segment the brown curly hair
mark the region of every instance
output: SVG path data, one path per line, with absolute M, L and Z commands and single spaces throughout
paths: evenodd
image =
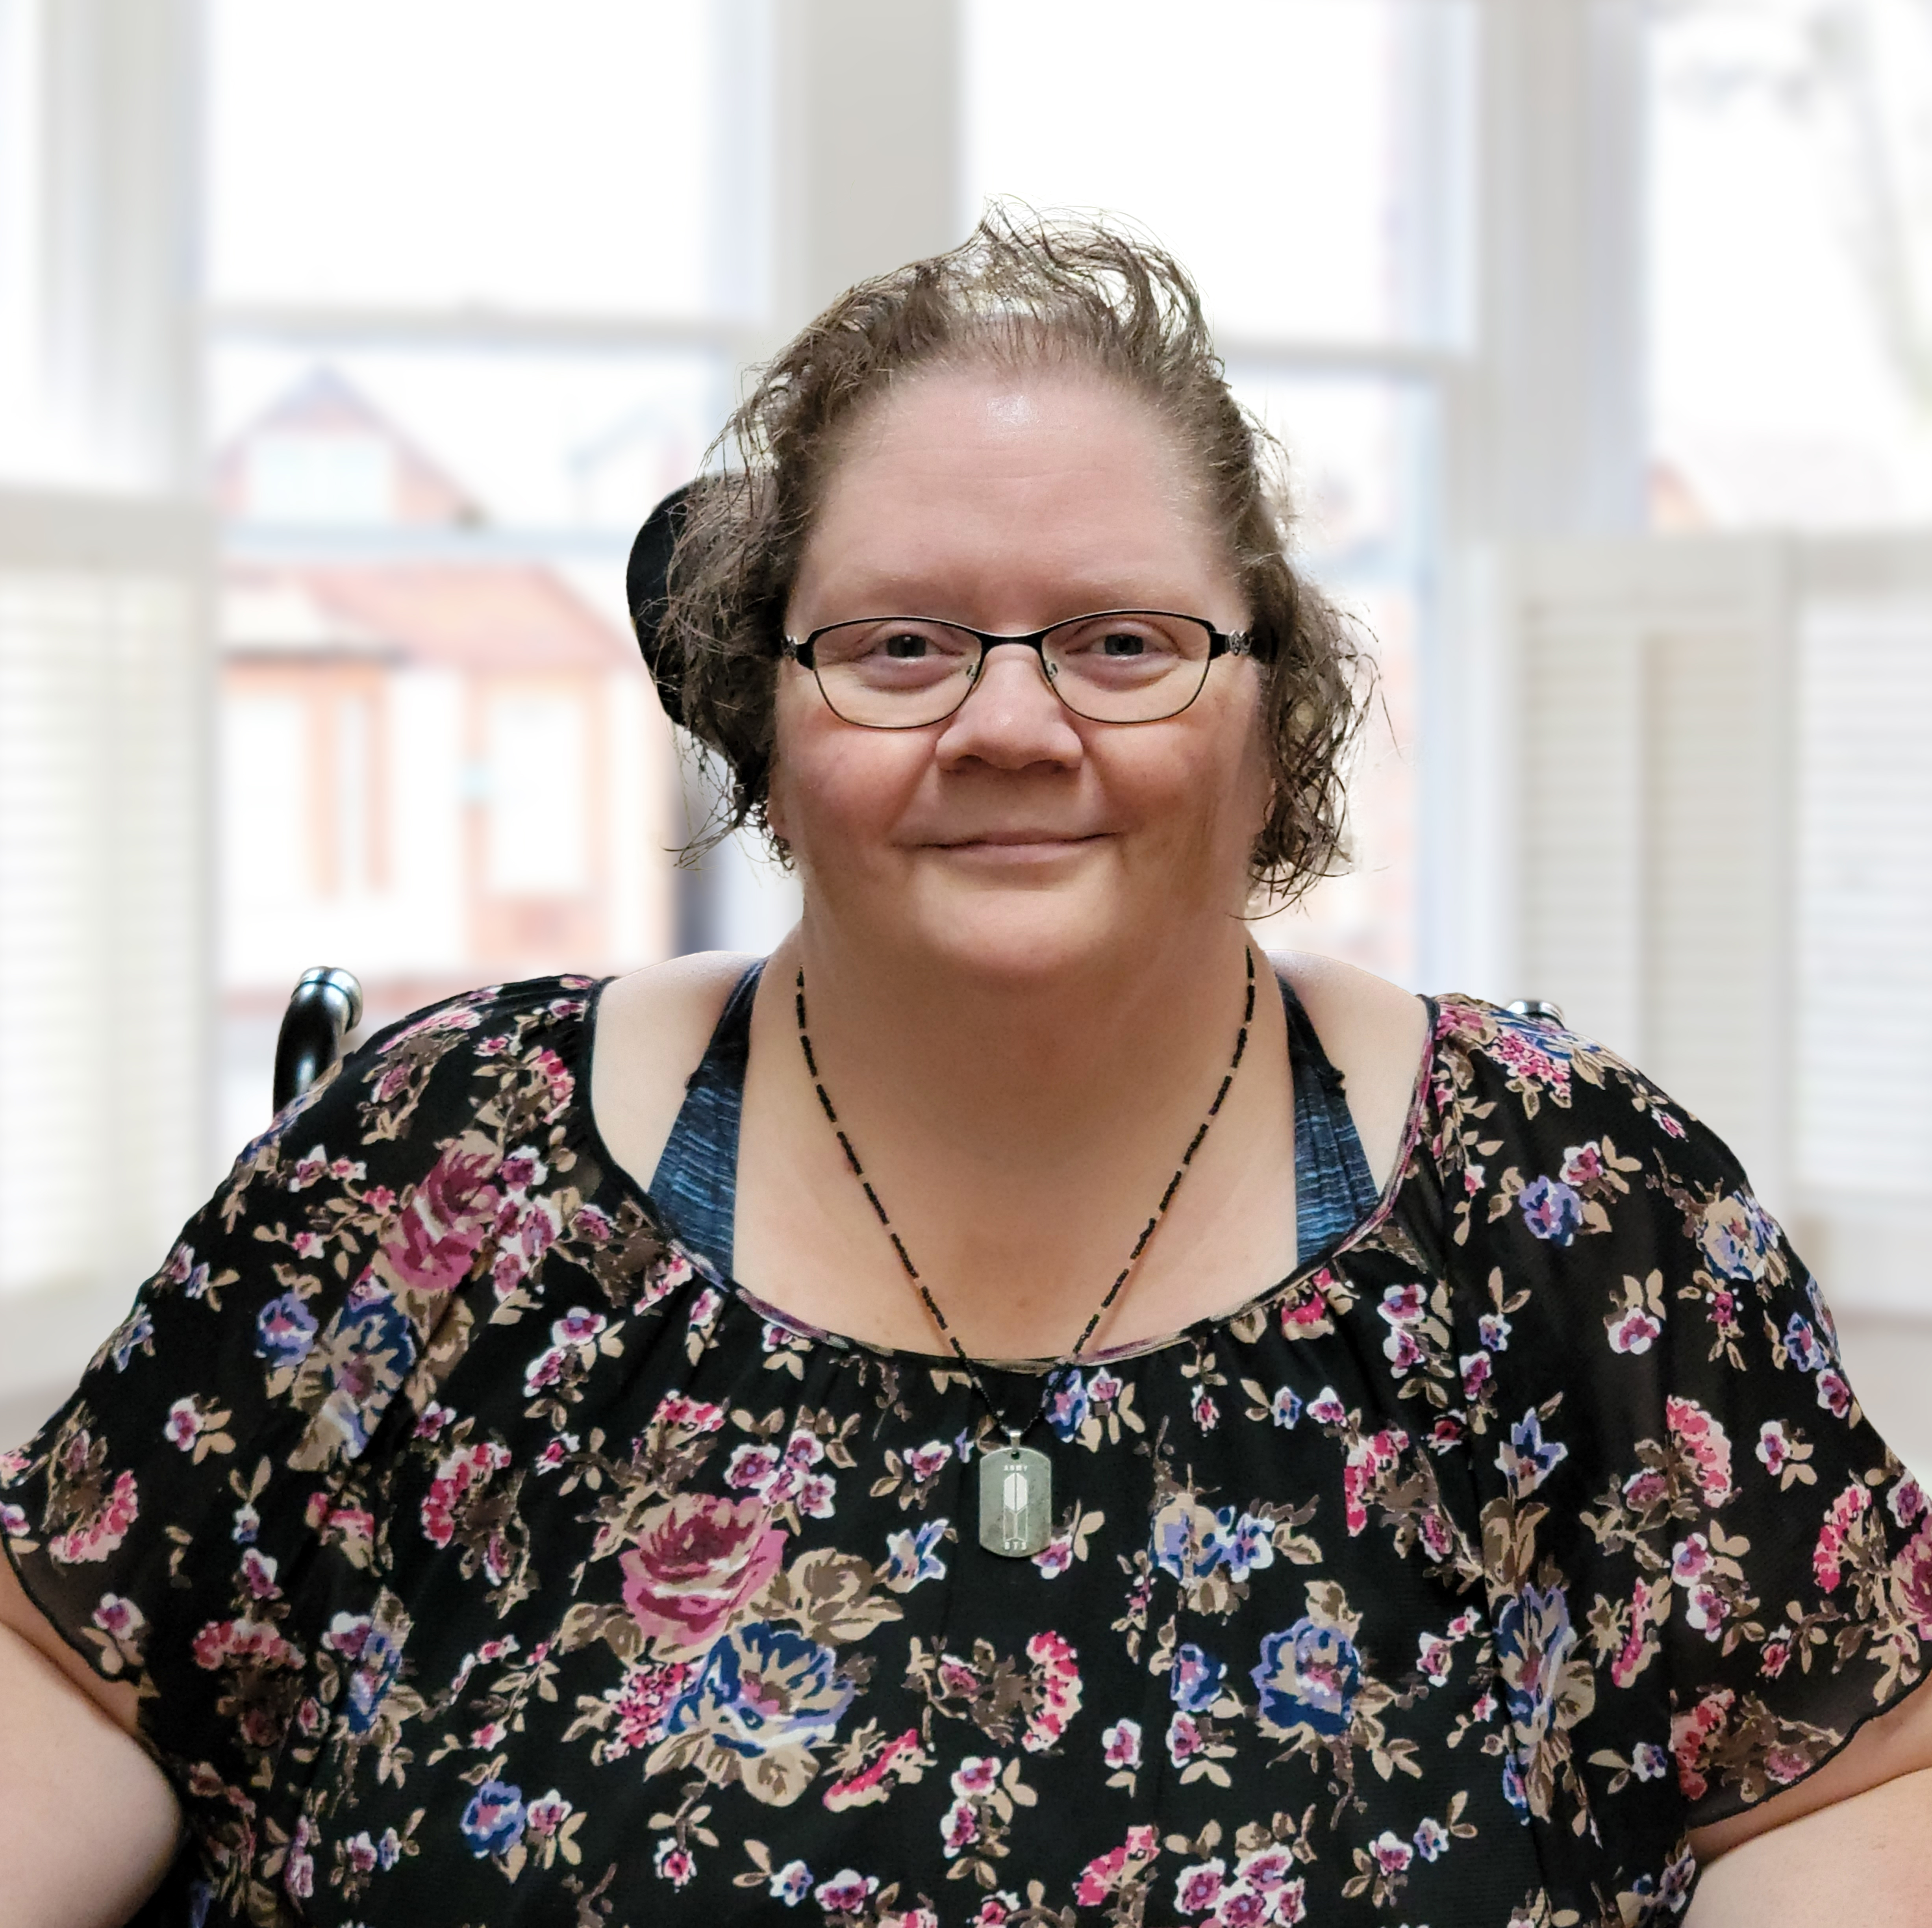
M 784 613 L 814 510 L 851 427 L 894 381 L 915 369 L 980 366 L 1078 367 L 1113 382 L 1149 403 L 1197 465 L 1210 520 L 1223 533 L 1248 608 L 1264 688 L 1263 723 L 1274 787 L 1268 814 L 1250 856 L 1254 885 L 1270 900 L 1292 902 L 1342 856 L 1343 768 L 1372 672 L 1344 617 L 1291 566 L 1286 458 L 1278 443 L 1231 394 L 1191 279 L 1171 255 L 1106 221 L 1022 216 L 996 205 L 959 247 L 862 283 L 844 294 L 761 369 L 711 452 L 717 466 L 689 495 L 672 562 L 658 646 L 681 668 L 682 720 L 698 743 L 729 772 L 721 808 L 695 847 L 705 849 L 748 821 L 763 829 L 774 754 L 776 676 Z

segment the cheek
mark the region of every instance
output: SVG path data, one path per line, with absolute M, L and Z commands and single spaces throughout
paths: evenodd
M 805 864 L 836 846 L 850 853 L 850 846 L 886 838 L 908 802 L 930 754 L 920 733 L 861 732 L 820 715 L 819 709 L 780 704 L 767 814 L 771 826 Z
M 1143 772 L 1139 784 L 1144 808 L 1171 826 L 1176 841 L 1199 856 L 1238 854 L 1243 865 L 1263 826 L 1271 798 L 1272 781 L 1255 706 L 1234 705 L 1185 744 Z

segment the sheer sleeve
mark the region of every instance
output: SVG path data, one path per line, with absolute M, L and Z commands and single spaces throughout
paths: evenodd
M 1866 1420 L 1846 1376 L 1822 1292 L 1718 1137 L 1608 1053 L 1553 1028 L 1467 1006 L 1444 1092 L 1450 1139 L 1461 1141 L 1467 1191 L 1455 1229 L 1474 1286 L 1463 1379 L 1488 1438 L 1475 1457 L 1498 1685 L 1511 1717 L 1505 1786 L 1524 1816 L 1577 1843 L 1637 1829 L 1673 1840 L 1801 1780 L 1918 1681 L 1932 1624 L 1932 1521 L 1924 1492 Z M 1693 1871 L 1684 1858 L 1659 1879 L 1686 1883 Z
M 584 1003 L 554 981 L 535 993 L 478 993 L 430 1011 L 371 1042 L 244 1153 L 221 1189 L 194 1218 L 63 1406 L 27 1446 L 0 1459 L 0 1519 L 9 1555 L 35 1604 L 101 1675 L 137 1686 L 143 1732 L 175 1783 L 206 1858 L 244 1870 L 257 1858 L 253 1792 L 268 1786 L 286 1742 L 323 1717 L 313 1693 L 323 1660 L 338 1691 L 368 1654 L 316 1651 L 328 1642 L 330 1589 L 377 1564 L 387 1444 L 473 1315 L 464 1288 L 484 1272 L 499 1209 L 506 1135 L 542 1136 L 571 1075 L 553 1054 L 536 1054 L 532 1090 L 481 1074 L 512 1058 L 518 1030 Z

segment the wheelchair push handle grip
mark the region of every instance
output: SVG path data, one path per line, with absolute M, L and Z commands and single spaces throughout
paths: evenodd
M 338 967 L 315 967 L 303 973 L 290 997 L 278 1033 L 274 1072 L 273 1108 L 277 1115 L 291 1102 L 306 1092 L 340 1057 L 344 1037 L 361 1022 L 364 1000 L 359 982 L 351 973 Z

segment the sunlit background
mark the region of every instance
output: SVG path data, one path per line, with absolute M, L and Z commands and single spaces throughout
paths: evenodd
M 317 962 L 355 970 L 376 1023 L 469 985 L 565 967 L 604 973 L 705 946 L 766 949 L 793 915 L 796 887 L 748 845 L 674 864 L 709 802 L 641 674 L 622 607 L 625 553 L 652 502 L 696 470 L 751 365 L 853 279 L 962 239 L 989 196 L 1116 212 L 1144 225 L 1196 272 L 1234 381 L 1292 451 L 1304 562 L 1359 618 L 1382 692 L 1354 774 L 1353 868 L 1263 928 L 1270 943 L 1331 950 L 1415 988 L 1548 999 L 1673 1088 L 1737 1144 L 1838 1304 L 1865 1397 L 1907 1451 L 1931 1462 L 1932 1292 L 1916 1254 L 1932 1180 L 1932 3 L 1921 0 L 0 0 L 0 1433 L 35 1421 L 236 1149 L 266 1123 L 274 1026 L 295 977 Z

